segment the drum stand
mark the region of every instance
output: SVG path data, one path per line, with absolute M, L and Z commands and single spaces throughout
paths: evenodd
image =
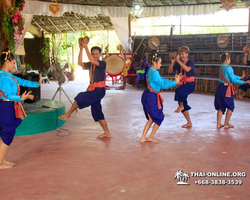
M 58 92 L 59 92 L 59 102 L 61 102 L 61 91 L 63 91 L 63 92 L 68 99 L 73 106 L 73 103 L 72 102 L 64 90 L 61 85 L 63 84 L 59 83 L 58 85 L 59 85 L 56 92 L 55 93 L 52 99 L 53 101 L 55 97 Z

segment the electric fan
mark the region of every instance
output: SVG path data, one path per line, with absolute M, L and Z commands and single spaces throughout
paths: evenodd
M 73 69 L 69 63 L 66 63 L 63 68 L 61 68 L 60 63 L 56 63 L 51 66 L 49 70 L 49 76 L 53 78 L 53 80 L 57 82 L 58 86 L 57 90 L 54 95 L 52 99 L 53 101 L 58 91 L 59 93 L 59 102 L 61 102 L 61 93 L 62 91 L 71 103 L 72 105 L 72 102 L 62 87 L 62 85 L 67 83 L 69 82 L 69 78 L 71 77 L 73 73 Z

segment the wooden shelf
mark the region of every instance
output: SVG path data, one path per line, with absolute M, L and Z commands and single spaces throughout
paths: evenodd
M 158 50 L 153 50 L 148 48 L 146 54 L 146 58 L 147 62 L 151 64 L 152 55 L 156 53 L 162 58 L 162 66 L 160 70 L 159 70 L 162 77 L 174 80 L 173 74 L 168 74 L 168 68 L 170 64 L 169 54 L 174 51 L 178 51 L 178 48 L 182 46 L 188 46 L 190 49 L 189 58 L 195 61 L 195 73 L 196 87 L 195 91 L 200 92 L 208 92 L 215 93 L 217 87 L 219 83 L 219 69 L 222 64 L 220 61 L 220 54 L 225 51 L 229 53 L 231 58 L 231 67 L 233 67 L 235 75 L 241 75 L 242 70 L 246 70 L 250 68 L 250 66 L 242 65 L 242 60 L 244 56 L 243 47 L 249 45 L 248 38 L 248 33 L 222 33 L 218 34 L 189 35 L 159 36 L 149 36 L 137 37 L 140 41 L 143 37 L 147 41 L 152 37 L 157 37 L 160 41 L 160 45 Z M 226 48 L 222 49 L 218 46 L 217 41 L 218 35 L 226 35 L 228 38 L 228 45 Z M 250 97 L 250 89 L 247 94 L 247 96 Z M 236 90 L 240 85 L 235 84 Z
M 195 67 L 200 66 L 204 66 L 217 67 L 221 67 L 222 65 L 222 63 L 199 63 L 195 62 Z M 241 68 L 250 68 L 250 66 L 243 65 L 234 64 L 230 65 L 230 66 L 234 68 L 234 67 L 238 68 L 236 67 Z M 162 63 L 162 67 L 168 67 L 170 64 L 171 63 Z

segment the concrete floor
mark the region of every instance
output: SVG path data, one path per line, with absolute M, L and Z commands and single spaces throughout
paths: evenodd
M 17 163 L 14 168 L 0 171 L 0 200 L 7 200 L 183 200 L 222 200 L 226 199 L 239 200 L 250 200 L 250 177 L 225 178 L 191 177 L 187 181 L 190 185 L 177 185 L 178 180 L 173 178 L 178 170 L 182 170 L 190 175 L 190 172 L 243 172 L 250 173 L 250 143 L 249 126 L 250 117 L 248 100 L 235 100 L 236 108 L 231 120 L 236 128 L 216 130 L 216 112 L 213 106 L 214 95 L 192 94 L 189 98 L 190 105 L 194 108 L 190 112 L 193 123 L 193 128 L 189 129 L 180 128 L 185 122 L 183 115 L 174 113 L 177 103 L 173 101 L 174 92 L 163 92 L 165 120 L 155 136 L 163 142 L 159 144 L 149 143 L 140 144 L 139 140 L 146 121 L 141 105 L 140 98 L 144 88 L 138 89 L 128 86 L 126 90 L 109 90 L 102 102 L 104 113 L 112 135 L 111 139 L 100 140 L 95 137 L 103 132 L 98 124 L 93 121 L 89 108 L 75 112 L 62 129 L 31 136 L 16 137 L 8 152 L 8 159 Z M 63 86 L 68 95 L 72 98 L 79 92 L 86 89 L 87 82 L 74 81 Z M 194 180 L 243 180 L 243 185 L 196 185 Z M 42 98 L 51 98 L 56 90 L 57 86 L 54 82 L 42 85 Z M 71 105 L 63 94 L 63 101 L 68 109 Z

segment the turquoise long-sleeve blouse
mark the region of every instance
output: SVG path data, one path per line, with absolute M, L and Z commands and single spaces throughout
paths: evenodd
M 12 101 L 21 101 L 21 95 L 17 96 L 18 87 L 16 83 L 13 79 L 12 77 L 14 77 L 20 86 L 29 87 L 39 87 L 39 83 L 38 82 L 34 82 L 22 79 L 13 75 L 10 72 L 0 71 L 0 90 L 4 93 L 7 98 L 6 98 L 1 95 L 1 99 L 6 100 L 6 99 Z
M 177 84 L 177 82 L 175 80 L 173 81 L 168 80 L 160 76 L 160 75 L 159 71 L 152 67 L 151 67 L 148 72 L 148 79 L 150 87 L 157 92 L 158 92 L 162 89 L 166 89 L 171 87 L 175 87 Z
M 234 74 L 234 71 L 232 67 L 225 64 L 223 64 L 221 68 L 221 71 L 222 73 L 229 82 L 230 83 L 240 84 L 244 84 L 244 81 L 240 80 L 241 78 L 241 77 Z M 224 83 L 226 82 L 222 81 L 221 76 L 219 82 Z

